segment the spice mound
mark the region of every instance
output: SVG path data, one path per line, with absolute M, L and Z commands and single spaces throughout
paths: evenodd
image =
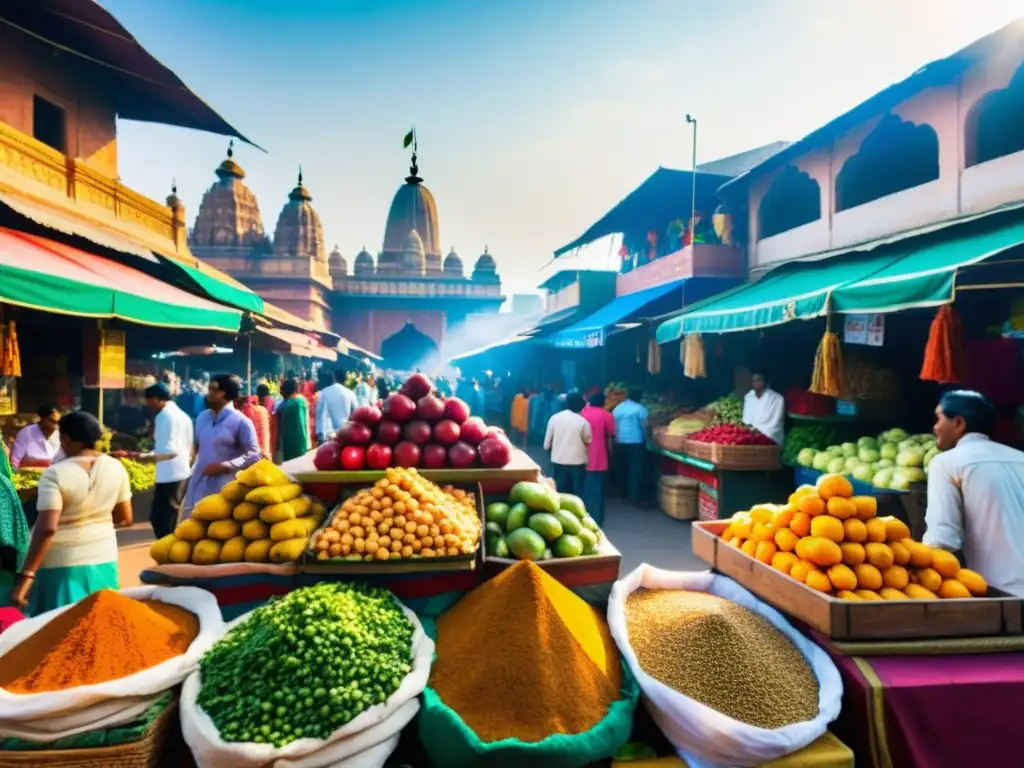
M 740 722 L 767 729 L 773 729 L 812 719 L 817 715 L 819 689 L 816 677 L 800 651 L 766 619 L 737 604 L 711 594 L 679 590 L 650 590 L 641 588 L 632 593 L 626 600 L 626 619 L 629 641 L 644 672 L 672 689 Z
M 198 634 L 198 620 L 191 612 L 176 606 L 156 601 L 138 601 L 111 590 L 104 590 L 90 595 L 59 615 L 0 658 L 0 687 L 17 694 L 64 690 L 80 686 L 103 683 L 131 675 L 183 654 Z
M 465 596 L 437 621 L 436 657 L 429 685 L 484 743 L 509 738 L 535 743 L 553 734 L 577 734 L 590 730 L 606 715 L 610 705 L 620 697 L 621 673 L 619 654 L 604 620 L 592 607 L 533 563 L 523 560 Z

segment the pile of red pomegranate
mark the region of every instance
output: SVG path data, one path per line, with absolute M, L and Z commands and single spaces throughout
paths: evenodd
M 471 417 L 468 405 L 456 397 L 443 399 L 433 394 L 431 381 L 423 374 L 414 374 L 404 383 L 399 392 L 391 394 L 377 406 L 358 406 L 339 431 L 335 439 L 320 446 L 314 458 L 314 465 L 319 471 L 378 469 L 394 466 L 433 469 L 447 468 L 466 469 L 475 467 L 500 468 L 510 462 L 512 447 L 505 433 L 499 428 L 487 426 L 480 417 Z
M 698 442 L 731 445 L 769 446 L 776 444 L 771 439 L 756 429 L 744 425 L 730 424 L 721 424 L 710 426 L 688 435 L 688 439 Z

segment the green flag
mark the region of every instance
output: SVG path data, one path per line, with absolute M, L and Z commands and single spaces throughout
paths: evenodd
M 403 142 L 403 148 L 407 148 L 414 143 L 415 139 L 415 130 L 411 129 L 405 136 Z

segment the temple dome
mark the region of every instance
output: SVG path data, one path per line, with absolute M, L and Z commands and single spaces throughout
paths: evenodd
M 450 251 L 444 260 L 443 266 L 443 270 L 446 275 L 452 276 L 463 277 L 463 262 L 452 246 Z
M 419 176 L 414 153 L 410 174 L 394 196 L 387 219 L 382 256 L 378 267 L 383 271 L 402 270 L 409 231 L 415 231 L 422 241 L 427 271 L 441 271 L 441 256 L 437 208 L 433 195 L 422 183 L 423 179 Z
M 353 274 L 358 276 L 363 275 L 372 275 L 374 272 L 374 260 L 371 254 L 364 247 L 357 255 L 354 264 Z
M 426 269 L 426 260 L 423 240 L 415 229 L 409 231 L 406 240 L 403 254 L 402 267 L 403 271 L 411 272 L 424 273 Z
M 499 280 L 496 269 L 496 262 L 485 245 L 484 253 L 479 256 L 474 266 L 472 277 L 473 280 L 491 282 L 495 282 Z
M 253 193 L 243 182 L 245 173 L 233 158 L 233 140 L 229 145 L 226 158 L 216 170 L 217 181 L 204 193 L 190 237 L 190 245 L 202 247 L 237 247 L 269 250 L 269 242 L 264 229 L 257 199 Z
M 343 277 L 347 275 L 348 269 L 347 263 L 340 250 L 337 243 L 329 254 L 329 268 L 331 276 Z
M 276 256 L 312 259 L 322 262 L 327 261 L 322 228 L 319 216 L 311 204 L 312 197 L 303 185 L 303 175 L 300 167 L 297 186 L 291 191 L 278 219 L 274 236 L 274 252 Z

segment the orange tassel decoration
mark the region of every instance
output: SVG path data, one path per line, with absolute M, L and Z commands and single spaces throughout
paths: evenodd
M 20 358 L 20 353 L 15 324 L 13 320 L 8 324 L 6 333 L 2 335 L 3 350 L 0 359 L 2 366 L 0 366 L 0 375 L 11 377 L 18 377 L 22 376 Z
M 839 340 L 837 335 L 827 329 L 820 343 L 816 354 L 809 392 L 837 398 L 841 398 L 845 387 L 845 379 L 842 354 Z
M 966 374 L 966 360 L 964 334 L 961 318 L 951 305 L 947 304 L 940 308 L 932 322 L 925 350 L 920 376 L 920 380 L 931 381 L 946 384 L 962 382 Z

